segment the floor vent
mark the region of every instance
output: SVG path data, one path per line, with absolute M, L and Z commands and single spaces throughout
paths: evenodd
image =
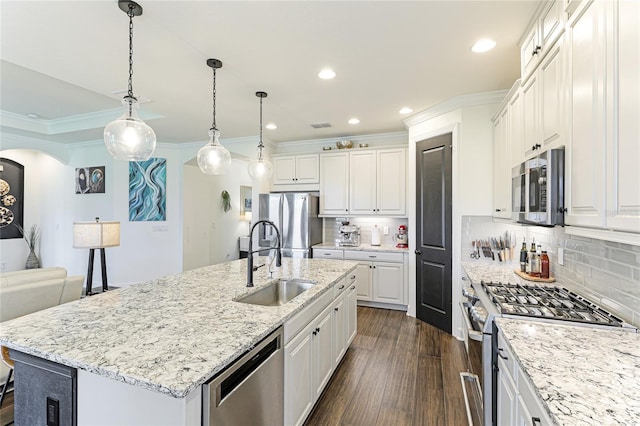
M 479 425 L 477 426 L 483 425 L 483 408 L 482 393 L 478 376 L 468 372 L 461 372 L 460 375 L 461 382 L 464 395 L 468 421 L 469 426 Z
M 327 122 L 323 123 L 315 123 L 310 125 L 311 127 L 316 129 L 321 128 L 328 128 L 333 126 L 329 123 L 325 123 Z

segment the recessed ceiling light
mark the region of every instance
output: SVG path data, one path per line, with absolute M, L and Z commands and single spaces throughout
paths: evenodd
M 353 125 L 361 123 L 359 122 L 361 121 L 357 118 L 352 118 L 348 120 L 348 123 Z
M 277 125 L 273 123 L 270 123 L 265 126 L 265 127 L 270 130 L 272 130 L 277 129 Z
M 404 107 L 399 110 L 400 115 L 401 114 L 408 114 L 414 111 L 413 110 L 413 109 L 409 107 Z
M 322 79 L 333 79 L 336 75 L 336 74 L 333 70 L 329 69 L 324 69 L 318 73 L 318 77 Z
M 492 49 L 496 46 L 496 42 L 490 39 L 480 39 L 475 43 L 471 49 L 473 52 L 478 53 L 482 53 L 488 51 Z
M 34 113 L 29 113 L 28 112 L 27 117 L 33 119 L 37 119 L 41 117 L 38 114 Z

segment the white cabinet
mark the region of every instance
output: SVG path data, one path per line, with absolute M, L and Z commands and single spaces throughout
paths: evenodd
M 607 163 L 606 167 L 607 195 L 607 227 L 618 231 L 640 232 L 640 191 L 638 187 L 640 182 L 640 77 L 640 1 L 621 1 L 607 5 L 612 11 L 617 27 L 615 27 L 609 42 L 609 50 L 613 53 L 611 71 L 607 80 L 608 106 L 607 112 L 609 117 L 608 129 L 618 129 L 607 133 Z
M 504 108 L 494 123 L 494 165 L 493 169 L 494 181 L 494 209 L 493 216 L 499 218 L 510 218 L 511 214 L 510 209 L 511 202 L 510 197 L 511 174 L 510 155 L 510 148 L 508 143 L 509 117 L 509 112 L 508 108 Z
M 320 214 L 325 215 L 347 215 L 349 212 L 349 153 L 333 153 L 331 154 L 322 154 L 320 158 L 320 171 L 321 175 L 320 184 Z
M 345 259 L 359 261 L 356 271 L 356 275 L 357 297 L 359 301 L 369 301 L 395 305 L 405 305 L 405 274 L 404 255 L 401 253 L 389 253 L 358 251 L 351 251 L 347 250 L 345 253 Z
M 319 154 L 306 154 L 304 155 L 278 156 L 272 156 L 274 169 L 272 182 L 274 185 L 285 184 L 318 184 L 320 179 L 319 166 Z
M 371 215 L 402 216 L 406 215 L 406 148 L 401 148 L 360 151 L 355 151 L 348 153 L 340 153 L 322 154 L 320 161 L 321 176 L 320 183 L 320 215 Z
M 498 370 L 497 393 L 497 426 L 509 426 L 513 425 L 524 426 L 534 425 L 539 426 L 552 425 L 554 424 L 546 413 L 545 409 L 533 389 L 528 378 L 507 344 L 502 333 L 498 332 Z
M 334 363 L 332 351 L 332 339 L 333 331 L 331 321 L 332 306 L 330 305 L 323 310 L 317 318 L 312 321 L 294 338 L 284 347 L 285 365 L 285 425 L 301 425 L 304 421 L 333 373 Z
M 406 157 L 406 150 L 402 148 L 371 151 L 355 152 L 350 153 L 349 191 L 350 195 L 350 214 L 405 215 Z
M 562 0 L 554 0 L 547 2 L 541 2 L 542 9 L 538 11 L 538 15 L 520 47 L 521 65 L 521 74 L 525 80 L 536 68 L 542 58 L 546 55 L 548 50 L 560 36 L 564 29 L 564 17 Z
M 592 227 L 605 227 L 605 167 L 606 157 L 605 142 L 606 138 L 605 111 L 606 42 L 605 11 L 606 1 L 595 1 L 576 13 L 578 17 L 567 26 L 566 36 L 568 75 L 568 132 L 565 165 L 565 205 L 568 209 L 565 219 L 565 224 Z
M 552 48 L 542 61 L 538 70 L 540 110 L 540 126 L 539 137 L 544 150 L 553 148 L 564 145 L 563 132 L 562 128 L 565 100 L 563 94 L 563 89 L 565 85 L 563 78 L 564 74 L 563 59 L 563 41 L 561 38 Z
M 317 248 L 313 248 L 313 258 L 319 258 L 339 260 L 343 259 L 343 249 L 331 249 Z
M 357 277 L 354 273 L 348 283 L 349 283 L 345 293 L 346 321 L 346 327 L 345 340 L 346 338 L 345 351 L 354 339 L 357 333 L 357 295 L 356 291 L 357 287 Z
M 525 153 L 524 136 L 524 131 L 523 100 L 522 91 L 519 85 L 519 80 L 516 83 L 517 91 L 516 89 L 508 102 L 508 107 L 509 111 L 508 118 L 508 129 L 506 133 L 508 136 L 508 144 L 511 155 L 511 160 L 509 166 L 512 168 L 523 162 Z M 509 168 L 509 177 L 511 177 L 510 170 Z M 510 185 L 507 191 L 510 191 Z

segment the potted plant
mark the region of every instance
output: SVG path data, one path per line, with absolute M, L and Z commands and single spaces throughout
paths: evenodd
M 27 234 L 24 230 L 21 225 L 16 225 L 27 244 L 29 248 L 30 252 L 27 259 L 25 266 L 26 269 L 35 269 L 41 267 L 39 258 L 37 256 L 35 251 L 37 245 L 40 238 L 40 231 L 38 225 L 32 225 Z

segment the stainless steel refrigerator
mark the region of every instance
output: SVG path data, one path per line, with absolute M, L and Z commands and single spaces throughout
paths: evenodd
M 273 221 L 280 231 L 282 240 L 282 257 L 312 257 L 311 246 L 322 242 L 322 219 L 318 217 L 319 209 L 319 196 L 309 193 L 272 193 L 259 195 L 259 219 Z M 259 244 L 261 248 L 274 247 L 277 241 L 276 234 L 272 227 L 261 225 L 259 229 Z

